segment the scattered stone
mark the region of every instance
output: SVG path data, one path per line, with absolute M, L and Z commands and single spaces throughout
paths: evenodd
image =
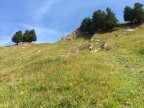
M 68 41 L 73 40 L 72 37 L 68 37 L 66 40 Z
M 100 49 L 96 49 L 96 50 L 93 51 L 96 52 L 100 51 Z
M 98 50 L 94 50 L 94 52 L 98 52 Z
M 104 48 L 108 46 L 107 42 L 106 44 L 105 42 L 103 45 Z
M 94 42 L 94 39 L 92 37 L 91 42 Z
M 89 47 L 90 52 L 91 51 L 94 51 L 94 47 L 92 43 Z
M 73 33 L 74 36 L 76 36 L 75 30 Z
M 100 42 L 100 40 L 96 40 L 95 42 Z
M 107 47 L 108 45 L 106 42 L 103 47 Z
M 74 39 L 77 37 L 75 30 L 72 34 Z
M 62 40 L 65 40 L 66 37 L 62 37 Z
M 100 40 L 95 40 L 95 43 L 98 44 L 99 44 Z
M 42 50 L 38 50 L 37 53 L 40 53 L 41 51 Z
M 127 31 L 134 31 L 134 29 L 127 29 Z
M 104 42 L 106 43 L 102 44 L 101 48 L 104 49 L 108 46 L 108 42 Z
M 93 50 L 90 52 L 97 52 L 101 50 L 99 49 L 95 49 L 97 50 Z
M 99 44 L 97 41 L 96 44 Z
M 63 37 L 62 40 L 67 41 L 73 40 L 73 38 L 71 37 Z

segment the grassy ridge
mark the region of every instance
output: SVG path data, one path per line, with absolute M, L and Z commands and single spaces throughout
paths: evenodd
M 4 47 L 0 47 L 0 107 L 3 108 L 55 108 L 96 108 L 94 107 L 103 108 L 144 108 L 144 97 L 143 99 L 144 93 L 144 35 L 143 26 L 137 28 L 133 31 L 126 31 L 126 29 L 120 29 L 116 31 L 110 33 L 100 34 L 96 34 L 93 38 L 101 40 L 99 45 L 94 44 L 95 48 L 100 48 L 103 42 L 108 42 L 108 48 L 111 50 L 102 49 L 98 52 L 92 53 L 88 51 L 88 45 L 91 43 L 90 40 L 85 40 L 81 38 L 76 39 L 66 42 L 61 41 L 54 44 L 41 44 L 37 45 L 31 44 L 23 44 L 18 46 Z

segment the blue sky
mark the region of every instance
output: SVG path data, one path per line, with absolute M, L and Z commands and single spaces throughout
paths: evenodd
M 144 0 L 0 0 L 0 46 L 8 45 L 12 45 L 11 38 L 15 32 L 19 30 L 23 30 L 23 32 L 27 29 L 35 29 L 38 39 L 37 43 L 41 43 L 46 42 L 52 43 L 58 41 L 63 36 L 70 33 L 71 32 L 80 26 L 82 19 L 86 17 L 91 17 L 93 12 L 99 9 L 105 10 L 108 6 L 109 7 L 111 8 L 113 12 L 115 12 L 117 17 L 119 21 L 123 21 L 123 12 L 124 8 L 126 5 L 131 6 L 133 7 L 134 3 L 139 2 L 144 4 Z

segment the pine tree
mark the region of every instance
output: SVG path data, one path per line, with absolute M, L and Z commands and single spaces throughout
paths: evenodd
M 30 42 L 37 41 L 37 39 L 36 34 L 34 29 L 32 30 L 28 31 L 30 30 L 26 30 L 24 34 L 23 35 L 23 42 Z
M 22 31 L 19 31 L 15 33 L 12 38 L 12 42 L 16 43 L 18 45 L 21 41 L 22 43 Z
M 105 28 L 107 30 L 111 30 L 112 32 L 113 28 L 114 28 L 118 25 L 117 24 L 118 21 L 115 15 L 111 10 L 112 9 L 108 8 L 106 10 L 106 15 Z
M 134 16 L 135 20 L 133 20 L 137 23 L 143 23 L 144 21 L 144 13 L 143 4 L 137 3 L 135 3 L 134 7 L 133 11 L 134 9 L 134 14 L 135 18 Z
M 22 43 L 23 42 L 28 42 L 29 38 L 28 40 L 29 36 L 29 31 L 27 29 L 23 35 Z
M 29 33 L 28 42 L 38 41 L 37 40 L 36 34 L 34 29 L 32 30 L 30 30 Z
M 94 12 L 92 17 L 93 29 L 94 34 L 95 33 L 101 31 L 103 31 L 105 29 L 105 25 L 106 13 L 104 11 L 98 10 Z
M 132 8 L 128 6 L 126 6 L 124 12 L 124 20 L 126 21 L 130 21 L 132 24 L 134 20 L 134 12 Z
M 124 14 L 124 20 L 126 21 L 130 21 L 132 23 L 141 24 L 139 23 L 144 23 L 144 13 L 143 4 L 137 3 L 135 3 L 134 6 L 134 8 L 132 8 L 128 6 L 125 7 Z
M 92 22 L 90 18 L 89 17 L 85 18 L 82 22 L 80 27 L 80 31 L 85 32 L 87 32 L 91 34 L 92 32 Z

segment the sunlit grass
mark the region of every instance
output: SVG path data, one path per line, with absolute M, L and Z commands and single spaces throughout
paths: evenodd
M 131 108 L 144 108 L 144 79 L 143 81 L 144 75 L 144 30 L 143 32 L 144 27 L 140 27 L 131 32 L 129 32 L 124 29 L 121 29 L 110 33 L 100 34 L 96 34 L 93 38 L 101 40 L 99 45 L 94 44 L 95 48 L 100 48 L 102 43 L 108 41 L 109 47 L 115 47 L 109 50 L 104 49 L 97 52 L 93 52 L 93 53 L 88 50 L 88 45 L 91 43 L 90 40 L 86 40 L 79 38 L 71 41 L 65 42 L 60 42 L 53 44 L 41 44 L 37 45 L 31 44 L 23 44 L 18 46 L 4 47 L 0 47 L 0 108 L 67 108 Z M 119 34 L 119 37 L 115 36 Z

